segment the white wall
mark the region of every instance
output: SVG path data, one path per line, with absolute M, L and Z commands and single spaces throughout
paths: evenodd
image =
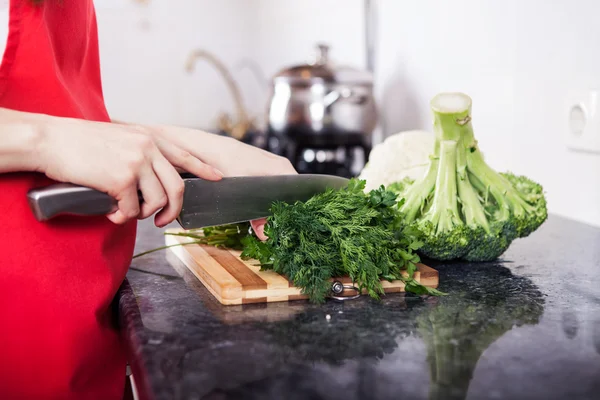
M 473 98 L 474 127 L 481 146 L 490 164 L 495 168 L 528 175 L 545 185 L 551 212 L 600 226 L 600 155 L 570 152 L 563 142 L 568 108 L 564 103 L 570 90 L 600 86 L 600 27 L 594 17 L 600 14 L 600 4 L 592 0 L 567 1 L 511 0 L 500 2 L 473 0 L 423 0 L 417 1 L 379 0 L 376 71 L 376 95 L 381 107 L 383 132 L 389 134 L 408 129 L 430 129 L 429 99 L 437 92 L 447 90 L 465 91 Z M 196 73 L 188 76 L 182 67 L 189 51 L 198 46 L 213 51 L 230 67 L 241 84 L 247 104 L 254 115 L 263 116 L 267 91 L 247 69 L 239 70 L 240 60 L 251 59 L 260 69 L 263 76 L 268 77 L 284 66 L 305 61 L 312 55 L 316 42 L 323 41 L 332 45 L 331 57 L 341 62 L 364 68 L 363 0 L 176 0 L 152 0 L 141 6 L 132 0 L 96 0 L 100 24 L 102 59 L 107 102 L 113 117 L 137 121 L 173 123 L 210 128 L 218 111 L 233 111 L 233 103 L 220 76 L 206 64 L 199 64 Z
M 229 67 L 245 57 L 253 56 L 254 8 L 253 1 L 225 0 L 214 1 L 208 0 L 96 0 L 103 79 L 107 106 L 113 118 L 146 123 L 173 123 L 206 129 L 213 128 L 216 115 L 223 111 L 231 113 L 235 112 L 233 100 L 221 75 L 206 61 L 198 61 L 195 72 L 188 74 L 184 69 L 185 62 L 192 49 L 201 48 L 212 52 Z M 243 91 L 255 88 L 256 84 L 243 75 L 240 83 Z
M 256 20 L 256 27 L 258 35 L 256 39 L 256 57 L 266 74 L 271 75 L 290 64 L 307 62 L 313 55 L 315 51 L 315 45 L 320 42 L 325 42 L 331 46 L 331 57 L 342 62 L 364 67 L 364 43 L 363 0 L 306 0 L 302 1 L 288 0 L 254 0 L 258 16 Z

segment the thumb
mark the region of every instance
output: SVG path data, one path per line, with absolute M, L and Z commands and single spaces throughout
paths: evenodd
M 254 232 L 261 241 L 265 241 L 269 238 L 264 234 L 264 227 L 266 223 L 266 219 L 261 219 L 259 220 L 251 221 L 251 225 Z

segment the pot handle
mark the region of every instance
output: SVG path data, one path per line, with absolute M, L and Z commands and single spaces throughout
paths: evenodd
M 344 88 L 340 90 L 342 91 L 336 90 L 334 90 L 324 96 L 324 103 L 325 107 L 329 107 L 330 106 L 336 102 L 341 99 L 345 99 L 350 97 L 353 95 L 353 91 L 348 88 Z
M 329 107 L 330 106 L 339 100 L 344 99 L 353 99 L 354 103 L 358 104 L 362 104 L 368 100 L 368 96 L 364 95 L 356 95 L 352 89 L 348 88 L 344 88 L 340 90 L 342 91 L 334 90 L 332 91 L 325 96 L 324 97 L 324 107 Z

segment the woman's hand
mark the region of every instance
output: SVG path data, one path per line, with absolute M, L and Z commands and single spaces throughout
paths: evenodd
M 160 148 L 162 143 L 174 144 L 194 157 L 218 169 L 226 176 L 250 176 L 296 174 L 297 172 L 287 158 L 281 157 L 260 149 L 243 143 L 234 139 L 187 128 L 158 126 L 143 128 L 152 136 Z M 257 221 L 252 221 L 252 227 L 257 236 L 262 240 L 266 239 L 264 232 L 265 218 Z
M 42 173 L 59 182 L 67 182 L 90 187 L 108 194 L 117 199 L 119 210 L 107 217 L 115 223 L 121 224 L 133 218 L 144 219 L 156 213 L 155 224 L 161 228 L 175 220 L 181 209 L 184 186 L 178 170 L 186 171 L 204 179 L 217 181 L 224 176 L 238 176 L 296 174 L 295 170 L 287 159 L 232 139 L 196 130 L 169 126 L 150 127 L 130 124 L 97 122 L 30 113 L 0 108 L 0 173 L 24 171 L 34 171 Z M 251 222 L 255 232 L 262 240 L 266 239 L 263 232 L 265 219 Z M 140 206 L 137 193 L 140 189 L 145 202 Z
M 175 220 L 182 206 L 184 184 L 176 168 L 182 169 L 208 180 L 219 180 L 223 174 L 202 161 L 179 146 L 164 139 L 148 135 L 147 130 L 136 126 L 94 122 L 73 119 L 47 117 L 39 119 L 37 129 L 40 133 L 36 152 L 37 164 L 34 169 L 57 181 L 84 185 L 109 194 L 118 201 L 118 210 L 107 217 L 116 224 L 121 224 L 133 218 L 145 219 L 158 211 L 155 220 L 157 226 L 162 227 Z M 140 206 L 137 193 L 139 188 L 145 202 Z

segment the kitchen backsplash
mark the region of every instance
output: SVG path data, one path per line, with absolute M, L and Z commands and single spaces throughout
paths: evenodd
M 568 109 L 565 101 L 570 91 L 597 87 L 600 81 L 600 28 L 594 17 L 600 13 L 600 3 L 590 0 L 548 2 L 542 0 L 490 2 L 474 0 L 424 0 L 417 2 L 390 0 L 377 0 L 376 92 L 382 113 L 381 126 L 385 135 L 403 130 L 431 128 L 428 101 L 436 92 L 448 90 L 464 91 L 474 99 L 473 114 L 476 134 L 487 159 L 495 168 L 526 174 L 543 183 L 547 191 L 550 210 L 554 213 L 600 226 L 600 155 L 574 152 L 567 149 L 563 137 L 567 128 Z M 266 89 L 261 81 L 290 63 L 304 62 L 312 53 L 316 42 L 323 41 L 331 45 L 331 57 L 340 62 L 365 67 L 364 24 L 364 4 L 362 0 L 220 0 L 159 0 L 137 1 L 97 0 L 106 101 L 114 118 L 146 122 L 171 123 L 208 128 L 213 127 L 220 111 L 234 112 L 233 100 L 223 80 L 213 67 L 200 61 L 191 75 L 183 68 L 187 57 L 195 47 L 209 50 L 226 63 L 240 84 L 247 105 L 252 114 L 262 117 L 266 99 Z M 239 69 L 245 59 L 260 67 L 262 79 L 249 68 Z

